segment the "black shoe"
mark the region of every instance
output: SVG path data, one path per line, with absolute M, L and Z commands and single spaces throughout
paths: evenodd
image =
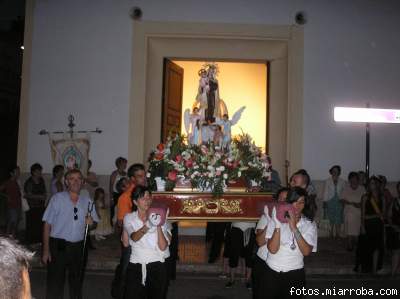
M 228 281 L 225 285 L 225 288 L 230 288 L 234 285 L 234 281 L 230 281 L 232 280 Z

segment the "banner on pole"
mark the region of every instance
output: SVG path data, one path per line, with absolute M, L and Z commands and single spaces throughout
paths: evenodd
M 89 156 L 90 144 L 90 138 L 88 134 L 79 134 L 79 136 L 74 135 L 73 138 L 69 137 L 66 133 L 64 136 L 57 136 L 53 134 L 49 134 L 49 140 L 51 151 L 52 158 L 54 165 L 60 164 L 64 166 L 66 171 L 73 169 L 79 169 L 86 178 L 87 173 Z

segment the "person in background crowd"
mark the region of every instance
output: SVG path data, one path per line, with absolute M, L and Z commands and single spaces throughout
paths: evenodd
M 267 180 L 261 184 L 264 186 L 262 186 L 265 191 L 274 193 L 278 191 L 281 187 L 281 182 L 278 171 L 274 169 L 272 165 L 272 161 L 270 157 L 268 155 L 267 159 L 270 165 L 269 170 L 271 172 L 271 176 L 270 180 Z
M 326 180 L 324 186 L 323 201 L 326 208 L 327 215 L 330 223 L 330 238 L 336 238 L 340 237 L 340 227 L 343 222 L 343 205 L 340 199 L 340 195 L 345 187 L 345 181 L 340 178 L 341 171 L 341 167 L 339 165 L 335 165 L 330 168 L 329 172 L 331 177 Z
M 348 183 L 344 188 L 340 196 L 344 204 L 344 219 L 345 231 L 347 238 L 347 250 L 352 251 L 356 245 L 357 239 L 360 233 L 361 217 L 361 199 L 365 192 L 364 186 L 360 185 L 359 180 L 358 173 L 354 172 L 350 172 L 348 176 Z
M 253 263 L 253 251 L 255 243 L 255 234 L 254 229 L 256 225 L 254 222 L 233 222 L 231 226 L 229 245 L 229 267 L 230 277 L 229 281 L 225 285 L 226 288 L 231 288 L 235 281 L 235 273 L 239 263 L 239 258 L 242 257 L 245 261 L 245 280 L 246 288 L 251 289 L 251 270 Z
M 83 249 L 86 225 L 89 225 L 90 229 L 94 229 L 99 220 L 96 211 L 93 207 L 94 204 L 88 196 L 82 196 L 80 193 L 83 183 L 83 176 L 79 169 L 71 169 L 65 175 L 65 180 L 67 191 L 57 193 L 50 199 L 49 204 L 43 216 L 43 243 L 42 260 L 43 264 L 47 265 L 47 276 L 46 299 L 62 299 L 64 294 L 65 273 L 68 269 L 69 295 L 71 299 L 78 299 L 82 298 L 82 283 L 83 279 L 81 270 L 84 262 L 83 253 Z
M 119 195 L 118 198 L 130 187 L 130 182 L 127 177 L 123 177 L 117 182 L 116 186 L 116 190 L 117 190 Z M 117 227 L 119 226 L 114 224 L 118 224 L 117 223 L 118 207 L 119 206 L 115 205 L 114 212 L 114 216 L 112 220 L 112 221 L 115 226 L 114 226 L 118 232 L 121 229 Z
M 4 192 L 7 197 L 7 215 L 6 234 L 16 238 L 18 228 L 18 224 L 21 218 L 22 209 L 21 200 L 21 195 L 22 195 L 19 183 L 18 182 L 20 174 L 20 168 L 17 166 L 10 168 L 9 173 L 10 176 L 8 180 L 0 186 L 0 190 Z
M 359 178 L 360 184 L 361 185 L 365 187 L 366 189 L 367 185 L 368 177 L 366 175 L 365 171 L 360 171 L 362 170 L 358 171 Z
M 105 236 L 110 235 L 113 231 L 111 226 L 109 222 L 109 211 L 105 206 L 105 192 L 103 188 L 97 188 L 95 191 L 94 197 L 94 201 L 97 214 L 100 220 L 95 230 L 93 231 L 95 236 L 96 241 L 103 240 L 105 239 Z
M 34 163 L 31 167 L 30 171 L 31 175 L 27 180 L 24 185 L 24 195 L 27 200 L 30 207 L 29 211 L 26 212 L 26 240 L 28 244 L 33 243 L 40 243 L 42 239 L 42 217 L 44 212 L 46 199 L 46 189 L 44 180 L 42 176 L 42 166 L 38 163 Z
M 229 233 L 231 224 L 230 222 L 207 222 L 207 231 L 208 235 L 206 235 L 206 239 L 207 241 L 211 240 L 211 245 L 209 254 L 208 263 L 215 263 L 216 261 L 219 257 L 221 253 L 221 249 L 223 245 L 225 240 L 225 236 L 230 234 Z M 225 246 L 227 246 L 226 243 Z
M 378 177 L 381 182 L 381 192 L 384 198 L 385 204 L 385 211 L 388 212 L 394 198 L 391 193 L 389 189 L 385 186 L 387 186 L 387 180 L 385 176 L 381 175 L 378 176 Z M 385 219 L 387 219 L 387 216 L 389 215 L 384 215 Z
M 291 177 L 289 181 L 289 185 L 291 188 L 296 187 L 300 187 L 306 190 L 308 197 L 307 197 L 310 208 L 312 205 L 312 209 L 316 211 L 317 210 L 317 206 L 316 202 L 317 194 L 316 188 L 314 186 L 311 181 L 311 179 L 308 173 L 305 169 L 300 169 L 294 173 Z
M 167 269 L 164 264 L 165 258 L 165 252 L 168 248 L 169 243 L 171 239 L 171 233 L 167 230 L 168 224 L 167 220 L 163 226 L 159 225 L 155 227 L 148 219 L 147 212 L 151 205 L 152 201 L 151 192 L 147 187 L 137 186 L 132 193 L 132 201 L 138 210 L 128 214 L 124 217 L 124 231 L 126 231 L 129 237 L 129 242 L 132 250 L 127 271 L 126 293 L 124 298 L 153 299 L 164 299 L 167 285 Z
M 128 172 L 128 177 L 130 185 L 123 194 L 119 196 L 118 203 L 118 207 L 117 224 L 121 229 L 123 225 L 123 219 L 125 215 L 132 212 L 133 203 L 130 196 L 133 190 L 136 186 L 147 186 L 147 181 L 145 168 L 144 164 L 136 163 L 129 167 Z
M 306 190 L 309 196 L 309 199 L 311 199 L 310 196 L 315 197 L 316 197 L 316 190 L 311 181 L 311 179 L 308 173 L 305 169 L 299 169 L 290 177 L 289 184 L 290 187 L 300 187 Z
M 365 258 L 363 262 L 363 272 L 371 272 L 375 275 L 382 266 L 379 256 L 383 253 L 384 247 L 384 223 L 385 207 L 384 198 L 381 191 L 380 181 L 378 177 L 373 176 L 369 179 L 367 193 L 362 198 L 361 230 L 361 232 L 366 234 L 367 243 L 366 241 L 367 248 L 365 248 Z
M 265 287 L 268 267 L 266 261 L 268 254 L 267 242 L 266 237 L 266 232 L 271 219 L 268 213 L 268 207 L 262 215 L 256 227 L 256 241 L 258 248 L 256 256 L 254 259 L 252 271 L 252 283 L 253 299 L 263 299 L 265 296 Z M 276 195 L 276 199 L 278 202 L 282 202 L 286 201 L 287 194 L 290 189 L 288 188 L 281 188 Z
M 84 187 L 89 193 L 91 199 L 94 199 L 96 189 L 99 185 L 97 178 L 97 176 L 95 172 L 90 171 L 92 166 L 92 161 L 90 160 L 88 160 L 88 166 L 87 175 L 85 179 L 84 186 Z
M 2 237 L 0 237 L 0 299 L 31 299 L 31 291 L 29 273 L 29 265 L 34 253 L 29 251 L 20 245 L 14 240 Z
M 118 204 L 119 195 L 117 190 L 116 187 L 117 182 L 123 177 L 127 177 L 126 169 L 127 165 L 127 161 L 126 159 L 122 157 L 118 157 L 115 162 L 116 170 L 114 170 L 110 176 L 109 188 L 110 200 L 110 221 L 112 226 L 112 220 L 114 216 L 114 209 Z
M 389 207 L 388 216 L 388 221 L 389 227 L 387 227 L 387 245 L 388 249 L 392 251 L 391 271 L 391 275 L 394 276 L 400 268 L 400 182 L 398 182 L 396 186 L 397 193 L 397 197 L 393 199 Z
M 51 181 L 50 188 L 51 195 L 53 195 L 56 193 L 64 191 L 64 184 L 63 180 L 64 174 L 64 166 L 62 165 L 56 165 L 55 167 L 54 165 L 52 172 L 53 176 Z
M 277 218 L 277 213 L 275 208 L 273 209 L 270 222 L 268 225 L 266 234 L 267 242 L 267 247 L 269 251 L 266 262 L 267 266 L 265 278 L 265 284 L 264 295 L 271 299 L 292 298 L 302 298 L 302 295 L 298 295 L 290 292 L 293 288 L 302 289 L 305 285 L 304 256 L 308 256 L 313 252 L 317 252 L 317 226 L 314 217 L 315 214 L 314 205 L 308 201 L 306 189 L 295 187 L 288 192 L 286 202 L 292 205 L 295 211 L 294 213 L 290 211 L 289 214 L 288 223 L 281 223 Z

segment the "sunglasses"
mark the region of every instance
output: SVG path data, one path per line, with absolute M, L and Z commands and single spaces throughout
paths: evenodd
M 76 207 L 74 207 L 74 219 L 75 221 L 78 220 L 78 214 L 77 216 L 78 208 Z

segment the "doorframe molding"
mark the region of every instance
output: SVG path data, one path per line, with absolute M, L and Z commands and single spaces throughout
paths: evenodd
M 271 68 L 270 77 L 270 117 L 276 119 L 269 127 L 269 138 L 270 152 L 276 169 L 283 175 L 284 171 L 284 160 L 290 160 L 290 168 L 289 172 L 302 167 L 303 153 L 303 90 L 304 36 L 302 27 L 291 25 L 284 26 L 237 24 L 222 24 L 179 22 L 167 22 L 133 21 L 132 71 L 129 110 L 128 158 L 130 162 L 144 162 L 150 152 L 159 141 L 161 128 L 162 78 L 163 59 L 177 57 L 199 59 L 207 57 L 217 60 L 222 59 L 250 60 L 269 61 Z

